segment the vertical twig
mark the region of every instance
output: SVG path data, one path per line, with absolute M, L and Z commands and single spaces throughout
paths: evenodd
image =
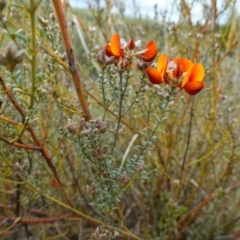
M 77 70 L 76 60 L 70 35 L 68 28 L 66 16 L 61 0 L 52 0 L 56 13 L 61 32 L 69 64 L 69 68 L 75 88 L 80 104 L 82 108 L 85 119 L 88 121 L 92 119 L 91 113 L 89 109 L 88 103 L 86 99 L 81 80 L 80 79 L 80 75 L 78 69 Z
M 30 14 L 31 32 L 31 46 L 32 50 L 31 67 L 31 95 L 29 107 L 31 109 L 33 109 L 34 105 L 35 96 L 36 84 L 36 58 L 37 54 L 36 39 L 36 24 L 35 15 L 37 4 L 35 4 L 34 0 L 30 0 L 30 11 L 29 9 Z
M 217 4 L 216 0 L 212 0 L 212 66 L 212 72 L 213 90 L 212 111 L 212 117 L 211 115 L 212 121 L 210 132 L 210 146 L 212 146 L 213 132 L 214 132 L 216 116 L 217 100 L 218 96 L 217 89 L 217 85 L 216 66 L 216 33 L 215 35 L 216 30 L 217 12 Z
M 185 164 L 186 160 L 189 147 L 191 135 L 192 124 L 193 116 L 193 110 L 194 102 L 194 98 L 190 99 L 192 100 L 191 103 L 191 108 L 190 117 L 189 126 L 187 140 L 186 148 L 184 154 L 181 168 L 181 172 L 180 176 L 181 174 L 180 179 L 181 179 Z
M 120 125 L 122 116 L 122 105 L 124 96 L 123 87 L 123 78 L 122 76 L 123 72 L 121 71 L 119 71 L 119 78 L 120 84 L 119 82 L 120 89 L 120 93 L 119 106 L 118 113 L 117 126 L 115 134 L 112 148 L 112 153 L 110 154 L 113 154 L 116 144 L 119 132 Z

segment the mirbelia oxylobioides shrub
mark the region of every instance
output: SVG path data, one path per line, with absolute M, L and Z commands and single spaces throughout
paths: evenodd
M 239 57 L 238 50 L 238 14 L 229 21 L 229 26 L 220 26 L 220 15 L 230 7 L 234 10 L 236 1 L 225 1 L 221 10 L 214 1 L 202 5 L 205 15 L 202 21 L 196 24 L 190 18 L 196 1 L 174 1 L 173 10 L 179 7 L 179 23 L 167 21 L 167 13 L 157 17 L 157 4 L 154 20 L 142 19 L 136 10 L 133 18 L 125 17 L 123 7 L 118 15 L 113 8 L 119 7 L 124 1 L 105 1 L 106 6 L 102 9 L 102 1 L 89 1 L 89 11 L 71 8 L 68 1 L 22 0 L 0 0 L 0 71 L 0 177 L 1 181 L 0 234 L 6 239 L 49 238 L 90 239 L 120 239 L 214 239 L 222 235 L 239 233 L 239 201 L 237 197 L 240 184 L 237 177 L 239 173 L 239 110 L 237 86 Z M 196 97 L 204 87 L 205 68 L 207 73 L 205 81 L 209 83 L 208 88 Z M 204 53 L 205 67 L 198 61 Z M 126 41 L 120 36 L 130 36 Z M 76 49 L 72 43 L 72 38 L 76 43 Z M 78 18 L 79 13 L 85 15 Z M 93 16 L 88 19 L 89 12 Z
M 159 56 L 157 64 L 153 62 L 158 53 L 156 43 L 152 40 L 142 49 L 140 40 L 135 41 L 132 37 L 128 42 L 120 38 L 119 34 L 115 33 L 112 37 L 110 43 L 100 49 L 96 57 L 101 69 L 97 83 L 98 91 L 101 97 L 101 104 L 104 108 L 104 114 L 96 120 L 91 120 L 87 122 L 82 118 L 79 124 L 74 123 L 72 119 L 68 119 L 67 131 L 63 131 L 76 145 L 88 169 L 90 169 L 93 176 L 89 175 L 89 183 L 86 188 L 89 194 L 91 203 L 97 209 L 105 213 L 109 213 L 114 207 L 116 202 L 120 199 L 121 195 L 129 188 L 136 177 L 144 177 L 143 171 L 146 152 L 152 149 L 153 143 L 157 138 L 155 135 L 162 131 L 159 127 L 167 118 L 166 114 L 171 113 L 171 103 L 173 102 L 175 95 L 183 89 L 190 95 L 196 95 L 203 87 L 204 69 L 201 63 L 194 63 L 188 59 L 179 57 L 171 59 L 165 53 Z M 146 131 L 138 131 L 133 141 L 137 138 L 141 139 L 129 155 L 132 142 L 125 151 L 119 143 L 119 136 L 122 130 L 121 126 L 126 118 L 130 118 L 137 108 L 145 104 L 145 95 L 147 91 L 152 95 L 157 93 L 163 96 L 157 105 L 154 111 L 148 111 L 148 119 L 154 117 L 154 125 L 146 127 Z M 116 121 L 112 120 L 105 120 L 105 116 L 109 110 L 116 117 Z M 160 89 L 153 85 L 165 83 L 164 87 Z M 140 72 L 139 82 L 133 81 Z M 149 87 L 154 90 L 148 91 Z
M 112 14 L 111 9 L 117 1 L 106 1 L 106 9 L 102 9 L 100 1 L 88 1 L 94 18 L 84 23 L 84 17 L 77 19 L 77 15 L 67 2 L 58 0 L 46 1 L 31 0 L 27 1 L 9 1 L 0 1 L 1 48 L 0 59 L 1 68 L 0 81 L 0 146 L 1 198 L 0 207 L 3 231 L 14 239 L 20 228 L 26 230 L 18 238 L 30 237 L 31 232 L 33 239 L 46 238 L 54 235 L 63 237 L 88 239 L 95 228 L 92 239 L 196 239 L 214 238 L 212 234 L 215 230 L 219 232 L 226 227 L 226 233 L 231 232 L 232 223 L 225 224 L 225 219 L 229 214 L 228 222 L 239 218 L 234 211 L 239 205 L 239 200 L 229 200 L 234 197 L 228 193 L 238 188 L 237 181 L 238 138 L 239 123 L 237 102 L 235 97 L 225 91 L 232 74 L 225 76 L 233 62 L 235 79 L 238 59 L 231 59 L 232 49 L 224 50 L 216 44 L 220 38 L 215 37 L 213 17 L 208 17 L 204 26 L 200 23 L 196 25 L 183 15 L 178 24 L 170 23 L 166 19 L 149 21 L 125 18 L 121 15 Z M 195 96 L 204 88 L 205 68 L 197 61 L 205 53 L 206 76 L 209 86 L 194 103 Z M 70 11 L 74 16 L 74 22 L 68 31 L 69 15 L 65 16 L 65 11 Z M 218 89 L 218 74 L 224 78 L 224 84 Z M 187 9 L 187 1 L 178 1 L 182 9 Z M 82 43 L 74 49 L 71 38 Z M 124 40 L 120 36 L 141 36 Z M 228 198 L 229 208 L 221 204 L 226 202 L 225 194 Z M 221 63 L 222 69 L 219 74 L 216 69 Z M 207 220 L 208 228 L 201 231 Z M 110 31 L 115 33 L 108 39 Z M 87 24 L 92 24 L 88 32 Z M 76 40 L 75 28 L 79 36 Z M 191 58 L 186 58 L 186 50 Z M 224 64 L 225 57 L 229 63 Z M 230 108 L 235 110 L 230 114 Z M 225 109 L 229 110 L 225 116 Z

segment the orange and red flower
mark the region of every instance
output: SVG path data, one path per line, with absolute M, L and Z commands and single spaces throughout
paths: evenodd
M 204 79 L 204 67 L 199 63 L 194 64 L 191 60 L 184 58 L 177 57 L 170 61 L 166 54 L 163 54 L 158 57 L 157 69 L 150 67 L 146 69 L 147 75 L 151 83 L 155 84 L 159 84 L 164 82 L 173 86 L 176 87 L 184 88 L 187 93 L 191 95 L 197 94 L 204 86 L 203 77 Z
M 155 41 L 153 40 L 150 41 L 143 50 L 136 52 L 134 50 L 140 47 L 140 41 L 135 42 L 132 37 L 128 43 L 125 40 L 121 39 L 118 33 L 115 33 L 112 37 L 110 43 L 105 46 L 105 56 L 111 59 L 105 63 L 108 64 L 112 64 L 113 62 L 117 63 L 119 67 L 123 69 L 128 66 L 132 66 L 134 57 L 138 56 L 140 64 L 146 66 L 140 69 L 146 69 L 146 73 L 151 83 L 155 84 L 159 84 L 165 82 L 166 84 L 170 84 L 175 87 L 184 88 L 187 93 L 191 95 L 197 94 L 204 86 L 203 77 L 204 79 L 204 67 L 199 63 L 193 63 L 190 59 L 178 57 L 171 60 L 165 53 L 159 56 L 157 64 L 157 68 L 149 67 L 152 63 L 157 54 L 157 46 Z M 105 62 L 102 61 L 103 57 L 101 56 L 100 62 Z
M 140 41 L 134 42 L 134 38 L 131 38 L 129 42 L 125 42 L 125 40 L 121 39 L 118 33 L 115 33 L 112 37 L 110 43 L 105 46 L 105 52 L 108 57 L 113 57 L 117 59 L 121 59 L 118 61 L 123 62 L 127 61 L 126 60 L 131 62 L 132 58 L 137 55 L 139 58 L 145 62 L 152 62 L 156 56 L 157 54 L 157 46 L 155 42 L 156 41 L 151 40 L 142 51 L 136 52 L 133 51 L 140 46 Z
M 123 56 L 123 52 L 124 53 L 122 48 L 121 45 L 120 37 L 118 33 L 116 33 L 112 36 L 111 41 L 108 45 L 105 46 L 106 55 L 109 57 L 113 56 L 117 58 Z
M 139 58 L 144 61 L 147 62 L 152 62 L 156 56 L 157 54 L 157 46 L 155 41 L 153 40 L 151 40 L 146 46 L 143 51 L 143 53 L 139 54 Z
M 182 83 L 181 87 L 184 88 L 187 93 L 191 95 L 194 95 L 201 91 L 204 86 L 203 78 L 205 73 L 204 68 L 201 63 L 196 63 L 188 70 L 182 81 Z
M 168 61 L 168 56 L 165 54 L 163 54 L 159 56 L 157 65 L 157 69 L 150 67 L 146 69 L 146 72 L 151 83 L 152 82 L 154 84 L 159 84 L 167 80 L 167 70 L 169 59 Z

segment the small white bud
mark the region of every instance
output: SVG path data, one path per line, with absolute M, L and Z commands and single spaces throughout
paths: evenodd
M 135 48 L 138 49 L 141 47 L 141 40 L 137 40 L 135 43 Z
M 121 39 L 120 42 L 121 48 L 124 49 L 127 47 L 127 42 L 123 39 Z

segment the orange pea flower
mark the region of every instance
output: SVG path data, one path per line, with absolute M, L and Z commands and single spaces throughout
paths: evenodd
M 119 68 L 123 69 L 129 66 L 131 69 L 134 65 L 134 58 L 137 56 L 140 60 L 137 61 L 137 65 L 140 69 L 144 70 L 150 65 L 157 54 L 157 49 L 156 42 L 152 40 L 149 42 L 143 50 L 136 52 L 136 50 L 140 48 L 141 42 L 140 40 L 134 41 L 134 38 L 131 38 L 128 43 L 123 39 L 121 39 L 119 34 L 115 33 L 111 38 L 110 43 L 106 45 L 105 44 L 104 50 L 101 50 L 97 56 L 97 61 L 101 64 L 108 65 L 112 64 L 116 64 Z
M 157 69 L 150 67 L 146 69 L 147 75 L 151 83 L 155 84 L 159 84 L 164 82 L 171 85 L 175 87 L 184 88 L 187 93 L 191 95 L 194 95 L 201 91 L 204 86 L 203 77 L 204 79 L 204 67 L 199 63 L 194 64 L 192 61 L 186 58 L 182 58 L 178 57 L 173 59 L 174 60 L 169 60 L 167 54 L 163 54 L 158 57 Z
M 152 62 L 156 56 L 158 51 L 157 50 L 157 46 L 155 41 L 153 40 L 151 40 L 146 46 L 142 53 L 139 56 L 140 59 L 146 62 Z
M 173 61 L 176 65 L 174 70 L 172 72 L 171 77 L 178 82 L 178 78 L 180 81 L 180 87 L 184 88 L 187 93 L 191 95 L 194 95 L 198 93 L 204 86 L 203 80 L 204 76 L 204 67 L 199 63 L 194 64 L 192 61 L 186 58 L 182 58 L 178 57 L 179 58 L 174 58 Z
M 117 58 L 123 56 L 123 49 L 121 48 L 121 44 L 120 37 L 118 33 L 115 33 L 112 37 L 110 42 L 111 43 L 105 46 L 106 55 L 109 57 L 113 56 Z
M 184 88 L 187 93 L 191 95 L 194 95 L 201 91 L 204 86 L 204 84 L 203 79 L 205 74 L 204 67 L 199 63 L 195 63 L 197 64 L 193 64 L 193 65 L 187 72 L 182 81 L 182 83 L 181 87 Z
M 163 54 L 159 56 L 157 64 L 157 69 L 156 69 L 152 67 L 147 68 L 146 71 L 148 77 L 151 83 L 155 84 L 159 84 L 165 81 L 167 81 L 167 70 L 169 59 L 168 61 L 168 56 L 165 54 Z

